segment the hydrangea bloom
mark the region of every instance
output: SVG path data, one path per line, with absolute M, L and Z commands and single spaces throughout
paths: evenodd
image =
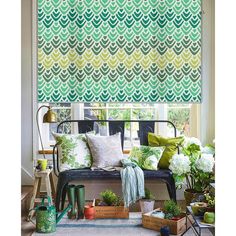
M 202 153 L 206 154 L 210 154 L 214 155 L 215 153 L 215 149 L 213 147 L 209 146 L 205 146 L 202 150 Z
M 169 169 L 172 170 L 173 173 L 177 175 L 182 175 L 188 173 L 190 170 L 190 162 L 189 157 L 186 156 L 182 154 L 175 154 L 170 161 L 170 164 Z
M 198 139 L 194 137 L 186 137 L 184 143 L 184 147 L 187 147 L 192 144 L 195 144 L 201 147 L 202 147 L 201 141 Z
M 207 154 L 203 153 L 201 157 L 196 161 L 196 167 L 197 169 L 202 171 L 204 172 L 208 172 L 208 173 L 213 171 L 214 164 L 215 162 L 214 158 L 212 154 Z

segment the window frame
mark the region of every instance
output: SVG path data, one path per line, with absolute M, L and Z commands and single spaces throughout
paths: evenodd
M 154 109 L 154 119 L 164 120 L 168 120 L 168 109 L 179 109 L 184 108 L 182 109 L 190 108 L 190 115 L 189 120 L 192 121 L 192 111 L 195 105 L 196 104 L 185 104 L 181 108 L 181 104 L 174 104 L 175 106 L 172 107 L 173 104 L 161 104 L 156 103 L 151 106 L 141 106 L 135 107 L 135 103 L 123 103 L 121 107 L 117 106 L 109 106 L 109 103 L 105 103 L 105 106 L 99 107 L 101 106 L 93 107 L 85 106 L 85 103 L 71 103 L 71 106 L 66 108 L 71 110 L 71 119 L 78 120 L 84 120 L 84 109 L 105 110 L 106 112 L 106 116 L 108 118 L 109 110 L 118 109 L 124 110 L 126 109 L 130 109 L 130 119 L 133 120 L 133 109 Z M 55 144 L 55 141 L 49 139 L 49 135 L 50 129 L 49 124 L 42 122 L 44 111 L 42 108 L 39 113 L 39 125 L 42 137 L 44 148 L 46 150 L 51 150 L 53 145 Z M 167 136 L 167 125 L 161 123 L 156 125 L 158 125 L 158 129 L 160 133 Z M 132 134 L 134 129 L 134 125 L 135 124 L 131 123 L 131 127 L 129 131 L 130 142 L 132 147 L 134 138 Z M 196 118 L 195 121 L 190 123 L 190 133 L 191 135 L 191 130 L 195 130 L 194 123 L 196 123 Z M 52 110 L 65 108 L 61 106 L 52 106 Z M 72 126 L 72 133 L 77 133 L 77 127 Z M 38 107 L 42 105 L 49 105 L 49 103 L 37 103 Z M 41 146 L 39 141 L 38 143 L 38 150 L 41 150 Z M 38 136 L 38 142 L 39 138 Z M 130 146 L 127 147 L 130 148 Z M 107 126 L 108 128 L 108 123 Z

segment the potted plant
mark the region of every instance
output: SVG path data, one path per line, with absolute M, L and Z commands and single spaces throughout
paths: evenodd
M 215 212 L 215 195 L 210 192 L 211 193 L 206 193 L 204 194 L 207 205 L 207 212 Z
M 104 191 L 100 193 L 101 198 L 102 196 L 102 201 L 98 203 L 98 205 L 103 206 L 120 206 L 122 202 L 120 197 L 115 194 L 112 190 L 111 190 L 108 189 Z
M 99 133 L 101 136 L 106 136 L 107 134 L 107 127 L 106 122 L 102 122 L 102 121 L 98 123 Z M 106 111 L 104 110 L 99 110 L 99 114 L 97 116 L 98 120 L 106 120 Z
M 145 188 L 145 196 L 144 198 L 139 200 L 139 202 L 141 210 L 141 211 L 144 215 L 145 213 L 153 211 L 154 208 L 155 198 L 149 189 Z
M 129 218 L 129 208 L 125 208 L 124 205 L 124 203 L 121 198 L 112 191 L 113 190 L 108 189 L 100 193 L 101 199 L 96 199 L 95 204 L 95 218 Z
M 178 220 L 182 218 L 181 211 L 181 207 L 174 201 L 172 200 L 168 200 L 164 202 L 163 212 L 165 213 L 165 219 L 174 220 Z
M 199 195 L 203 195 L 205 190 L 209 187 L 209 185 L 214 179 L 214 175 L 213 171 L 214 165 L 214 151 L 215 153 L 214 147 L 209 145 L 202 147 L 201 143 L 198 139 L 194 138 L 188 138 L 182 147 L 181 154 L 175 154 L 170 161 L 169 169 L 172 170 L 176 183 L 177 188 L 181 188 L 185 182 L 186 179 L 186 185 L 187 187 L 184 192 L 185 199 L 187 207 L 191 203 L 193 199 L 198 197 Z

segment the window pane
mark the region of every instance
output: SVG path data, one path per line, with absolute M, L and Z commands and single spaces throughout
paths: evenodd
M 132 114 L 132 118 L 135 120 L 153 120 L 154 118 L 154 113 L 155 115 L 154 109 L 149 109 L 141 108 L 139 109 L 133 109 Z
M 72 119 L 71 114 L 71 109 L 66 108 L 62 107 L 58 108 L 58 109 L 53 106 L 53 110 L 57 115 L 57 123 L 50 123 L 49 126 L 49 130 L 55 132 L 57 131 L 57 125 L 61 122 L 65 120 L 69 120 Z M 66 123 L 61 126 L 61 133 L 65 133 L 70 134 L 71 132 L 71 125 L 70 123 Z M 52 135 L 50 131 L 49 133 L 49 140 L 54 140 L 53 136 Z M 64 106 L 67 107 L 69 106 Z
M 100 107 L 106 107 L 106 103 L 84 103 L 84 107 L 97 107 L 95 108 Z
M 106 120 L 106 110 L 104 109 L 84 109 L 84 119 L 93 120 L 98 120 L 96 119 L 102 120 Z
M 190 117 L 190 107 L 188 108 L 182 108 L 184 107 L 179 108 L 175 107 L 176 108 L 168 108 L 168 120 L 169 120 L 174 123 L 177 129 L 177 131 L 178 135 L 183 134 L 181 135 L 189 136 L 190 134 L 190 127 L 189 123 Z

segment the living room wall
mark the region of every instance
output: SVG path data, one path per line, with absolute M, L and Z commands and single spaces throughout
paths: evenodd
M 35 155 L 36 145 L 34 146 L 33 137 L 36 132 L 33 127 L 33 122 L 35 122 L 33 110 L 36 106 L 36 102 L 33 94 L 33 69 L 34 71 L 32 60 L 33 55 L 32 44 L 33 40 L 32 36 L 33 32 L 32 27 L 32 0 L 22 0 L 22 7 L 21 11 L 22 17 L 22 72 L 21 91 L 22 95 L 21 106 L 21 125 L 22 133 L 21 131 L 22 148 L 21 153 L 22 185 L 31 185 L 33 182 L 33 156 Z M 198 125 L 195 132 L 204 144 L 209 142 L 211 143 L 215 136 L 215 115 L 214 98 L 215 94 L 214 89 L 215 86 L 214 63 L 214 0 L 202 0 L 203 15 L 202 22 L 202 101 L 201 105 L 197 105 L 194 111 L 198 120 Z M 90 193 L 86 198 L 91 199 L 102 190 L 108 187 L 119 193 L 121 190 L 121 186 L 118 181 L 98 182 L 99 181 L 87 182 L 86 180 L 86 191 Z M 166 199 L 168 196 L 165 184 L 161 183 L 155 184 L 151 181 L 146 184 L 154 193 L 157 197 L 157 199 Z M 183 191 L 177 191 L 177 199 L 183 199 Z

